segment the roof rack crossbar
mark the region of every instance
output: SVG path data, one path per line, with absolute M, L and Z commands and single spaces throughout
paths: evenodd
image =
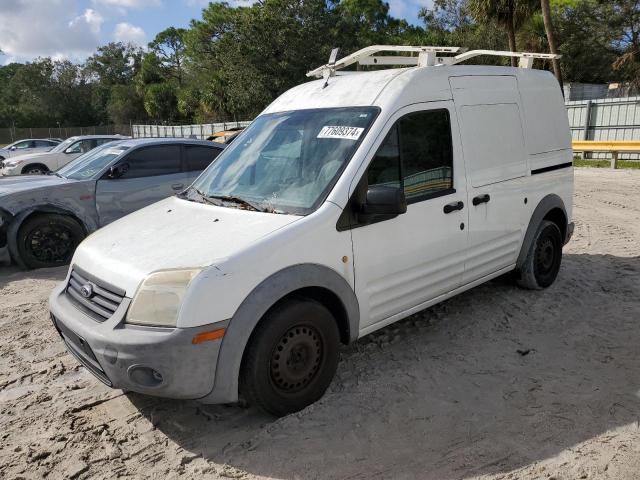
M 307 73 L 308 77 L 328 78 L 335 75 L 336 71 L 357 63 L 364 65 L 423 66 L 455 65 L 475 57 L 484 56 L 512 57 L 519 58 L 519 67 L 524 68 L 533 68 L 533 59 L 559 59 L 562 55 L 539 53 L 484 50 L 468 50 L 458 47 L 414 46 L 374 45 L 355 52 L 339 60 L 335 60 L 337 50 L 332 51 L 332 57 L 328 63 Z M 399 53 L 417 53 L 418 55 L 405 56 L 401 55 L 375 55 L 380 52 Z M 441 56 L 437 54 L 458 54 L 455 56 Z
M 391 65 L 421 65 L 426 64 L 429 59 L 435 61 L 437 53 L 457 53 L 462 50 L 458 47 L 413 46 L 379 45 L 375 45 L 364 48 L 349 55 L 337 61 L 328 63 L 317 68 L 307 73 L 307 77 L 316 77 L 321 78 L 327 76 L 334 76 L 336 71 L 356 63 L 372 65 L 374 64 Z M 393 63 L 393 60 L 382 60 L 386 63 L 378 63 L 371 59 L 380 59 L 388 57 L 374 57 L 374 55 L 381 52 L 392 52 L 397 53 L 402 52 L 417 53 L 418 57 L 406 57 L 396 56 L 388 58 L 393 58 L 402 63 Z M 416 60 L 404 60 L 412 58 Z

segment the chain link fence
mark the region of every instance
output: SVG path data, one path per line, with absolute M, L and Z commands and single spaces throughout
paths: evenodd
M 108 135 L 119 134 L 127 136 L 131 136 L 131 125 L 122 124 L 120 125 L 108 125 L 96 126 L 74 127 L 67 127 L 61 126 L 38 128 L 21 128 L 17 127 L 5 128 L 0 128 L 0 145 L 5 145 L 21 139 L 32 138 L 58 138 L 65 139 L 72 136 L 83 135 Z

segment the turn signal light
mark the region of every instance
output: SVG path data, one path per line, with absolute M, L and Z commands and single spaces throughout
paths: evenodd
M 192 344 L 198 344 L 203 343 L 207 341 L 212 341 L 217 340 L 222 338 L 225 334 L 226 329 L 222 328 L 223 329 L 212 330 L 214 331 L 204 332 L 199 334 L 193 337 Z

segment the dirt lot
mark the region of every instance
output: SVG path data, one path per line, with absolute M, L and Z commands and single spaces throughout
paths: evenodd
M 0 268 L 0 478 L 224 477 L 237 478 L 338 478 L 509 479 L 556 478 L 638 479 L 640 466 L 640 172 L 581 169 L 576 172 L 576 236 L 566 249 L 559 280 L 544 292 L 523 291 L 497 280 L 389 327 L 343 349 L 338 375 L 324 399 L 300 413 L 278 420 L 239 406 L 201 406 L 194 402 L 167 401 L 111 390 L 99 383 L 66 352 L 47 318 L 46 302 L 49 291 L 64 275 L 63 269 L 25 273 Z

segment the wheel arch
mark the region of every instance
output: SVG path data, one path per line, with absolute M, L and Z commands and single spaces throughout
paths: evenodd
M 43 168 L 46 172 L 50 171 L 50 168 L 46 166 L 46 165 L 42 163 L 35 162 L 33 163 L 29 163 L 22 168 L 21 170 L 21 174 L 25 174 L 26 170 L 32 167 L 39 167 Z
M 563 200 L 557 194 L 549 194 L 542 199 L 534 210 L 528 225 L 520 252 L 517 260 L 516 267 L 519 268 L 523 265 L 530 247 L 534 240 L 535 234 L 541 222 L 547 220 L 554 222 L 560 229 L 562 236 L 563 242 L 566 242 L 568 230 L 568 218 Z
M 230 403 L 238 400 L 239 380 L 240 371 L 246 347 L 256 327 L 268 311 L 281 302 L 294 297 L 303 296 L 320 302 L 330 310 L 336 319 L 342 343 L 351 343 L 357 339 L 359 331 L 359 306 L 354 291 L 345 279 L 335 271 L 325 266 L 314 264 L 301 264 L 288 267 L 272 275 L 260 283 L 244 300 L 230 321 L 220 347 L 216 368 L 215 380 L 212 391 L 200 401 L 207 403 Z
M 17 244 L 18 233 L 22 225 L 26 220 L 34 215 L 43 214 L 55 214 L 68 216 L 74 219 L 82 228 L 86 237 L 94 228 L 85 222 L 71 210 L 53 205 L 38 205 L 27 208 L 13 216 L 7 229 L 7 244 L 12 261 L 21 267 L 26 269 L 26 266 L 20 257 Z

